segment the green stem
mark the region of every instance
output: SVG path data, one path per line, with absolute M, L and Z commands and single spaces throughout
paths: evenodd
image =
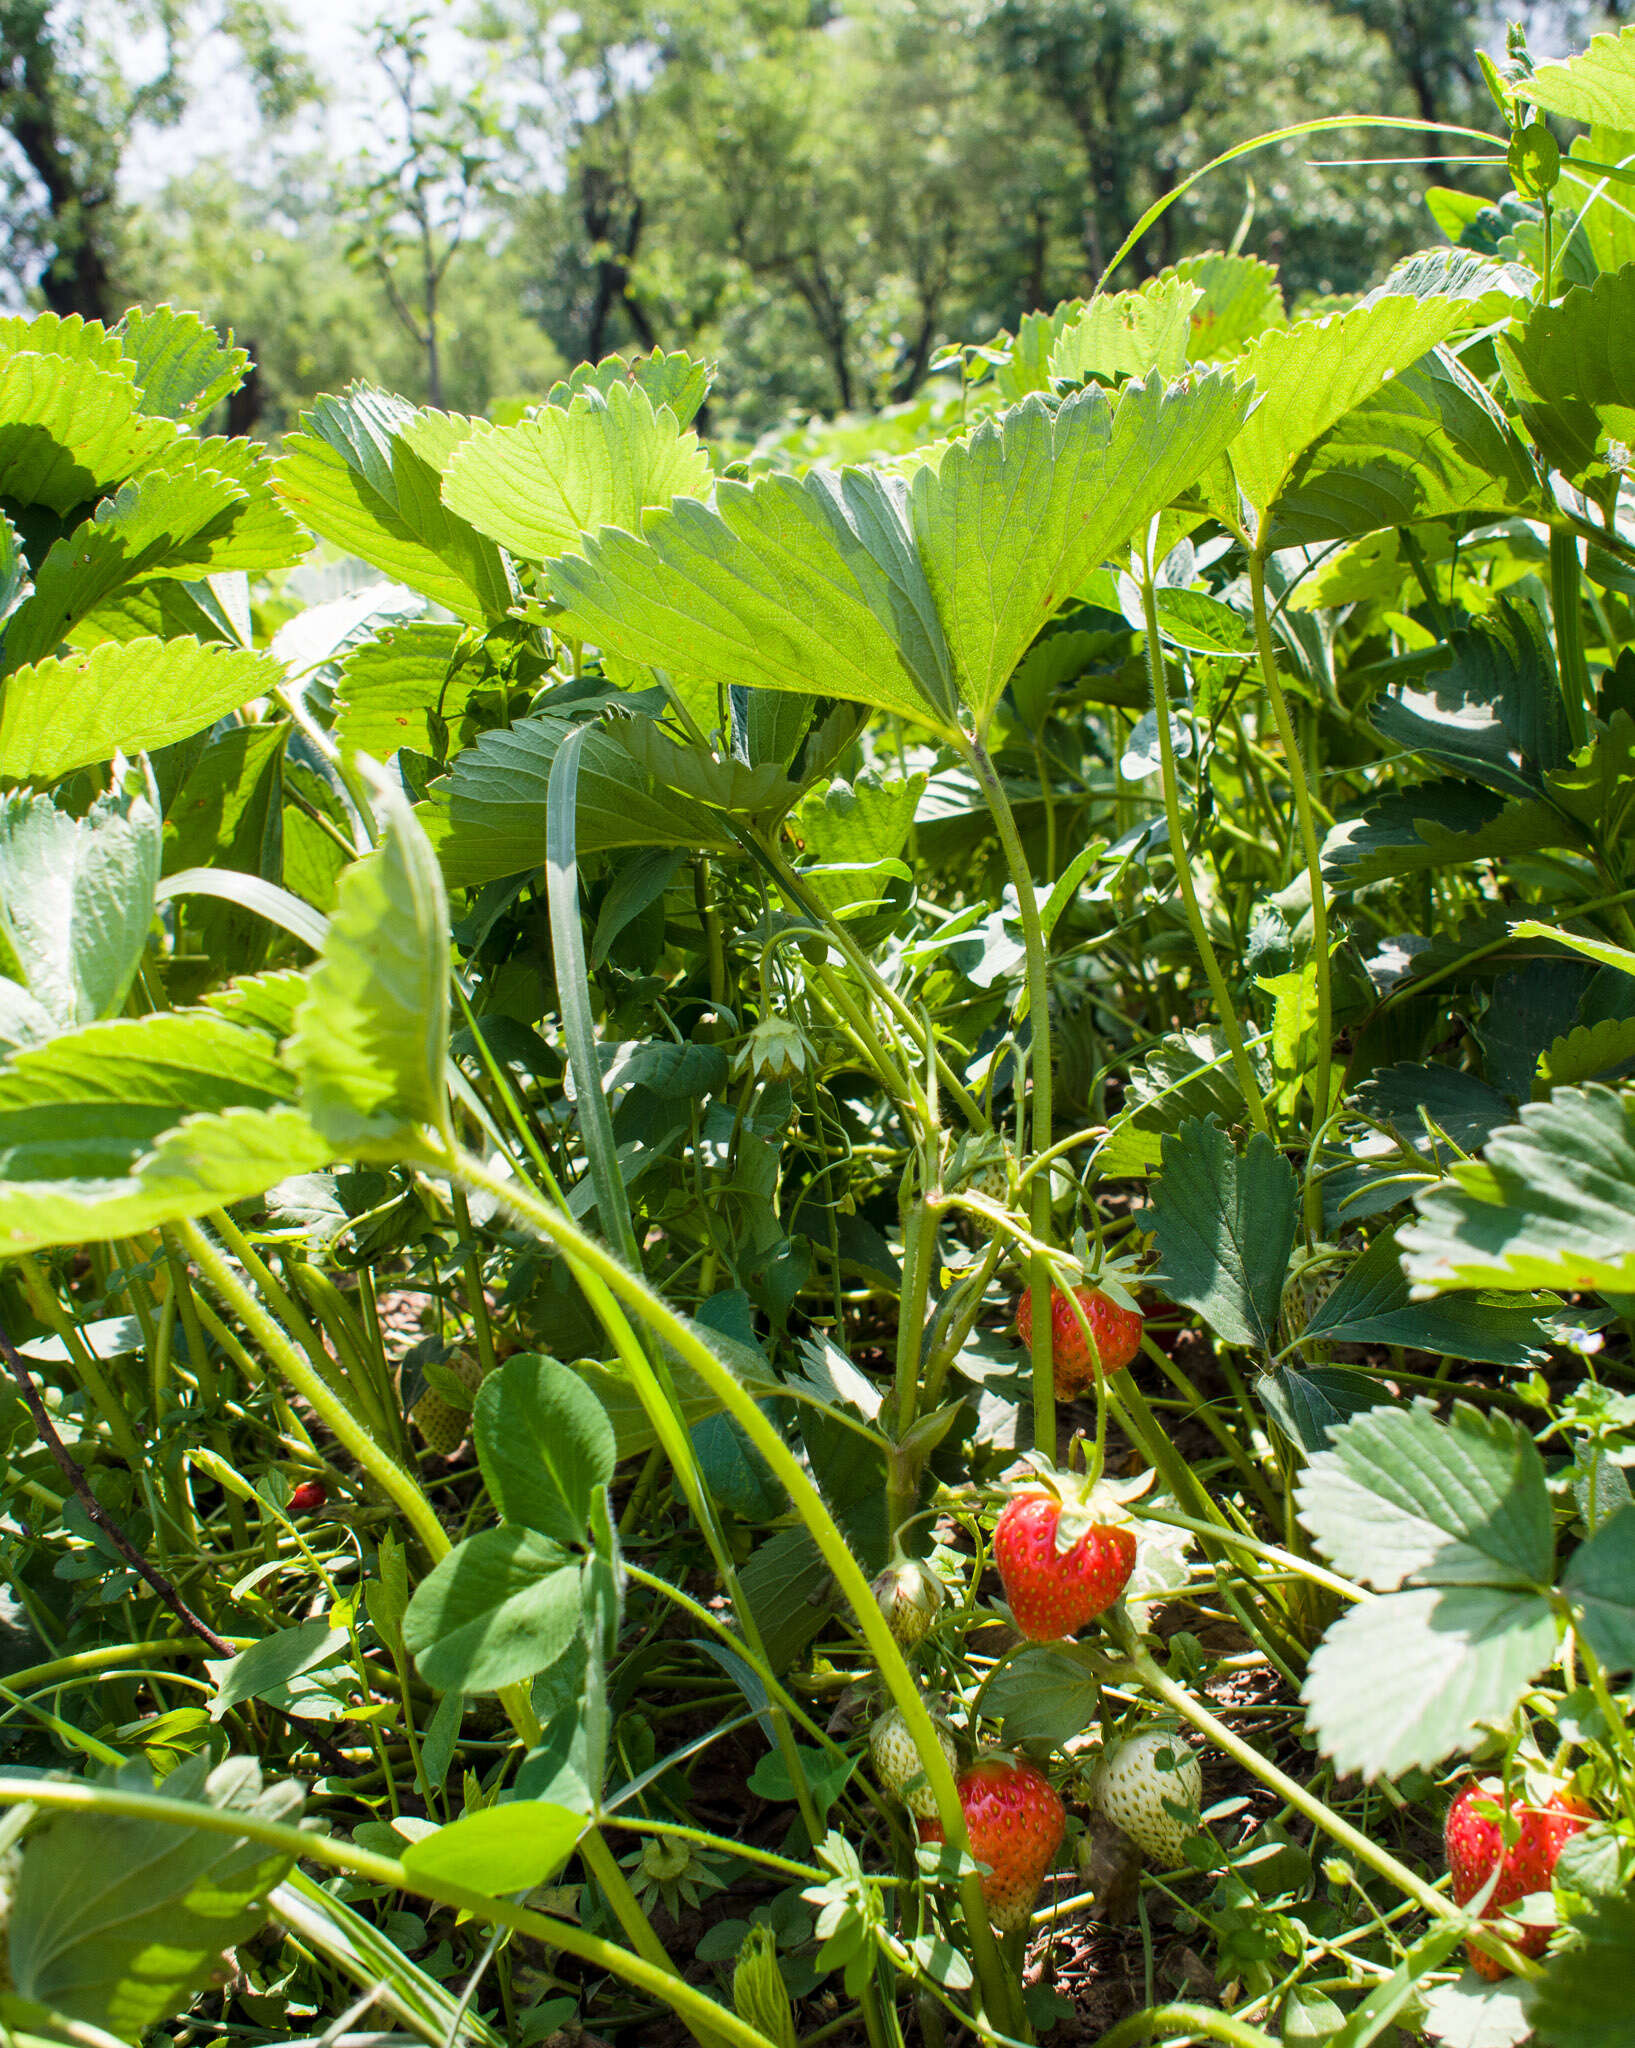
M 107 1427 L 116 1448 L 135 1476 L 147 1463 L 127 1415 L 73 1320 L 64 1313 L 55 1294 L 32 1257 L 19 1260 L 17 1269 L 31 1311 L 61 1337 L 76 1374 Z
M 331 1836 L 306 1832 L 238 1808 L 221 1808 L 108 1785 L 0 1775 L 0 1803 L 28 1803 L 56 1810 L 129 1817 L 261 1842 L 297 1861 L 316 1862 L 392 1892 L 406 1891 L 461 1911 L 480 1921 L 513 1929 L 619 1978 L 670 2007 L 690 2029 L 740 2048 L 775 2048 L 766 2036 L 671 1971 L 584 1931 L 575 1924 L 431 1875 Z
M 1293 798 L 1310 882 L 1312 925 L 1312 951 L 1316 973 L 1316 1069 L 1312 1110 L 1312 1154 L 1306 1178 L 1305 1199 L 1308 1228 L 1320 1235 L 1322 1218 L 1322 1189 L 1315 1171 L 1318 1139 L 1330 1112 L 1333 1026 L 1329 920 L 1321 867 L 1321 850 L 1304 763 L 1288 704 L 1278 676 L 1266 605 L 1264 552 L 1258 547 L 1249 560 L 1251 596 L 1260 669 L 1284 755 L 1284 765 Z
M 1594 707 L 1594 693 L 1583 646 L 1581 600 L 1581 570 L 1577 538 L 1572 532 L 1553 527 L 1549 538 L 1552 608 L 1564 708 L 1575 748 L 1587 744 Z
M 1048 1149 L 1053 1137 L 1053 1079 L 1049 997 L 1049 958 L 1031 872 L 1005 789 L 981 741 L 972 739 L 965 747 L 996 826 L 1017 898 L 1027 960 L 1026 982 L 1031 1030 L 1032 1091 L 1027 1130 L 1028 1150 Z M 1057 1445 L 1056 1436 L 1050 1269 L 1044 1254 L 1037 1253 L 1028 1261 L 1032 1332 L 1031 1349 L 1034 1445 L 1054 1461 Z M 1035 1238 L 1048 1244 L 1052 1225 L 1049 1172 L 1034 1178 L 1029 1191 L 1029 1212 Z
M 1099 2037 L 1093 2048 L 1137 2048 L 1163 2030 L 1202 2036 L 1229 2044 L 1229 2048 L 1279 2048 L 1275 2038 L 1221 2010 L 1188 2004 L 1165 2004 L 1131 2014 Z
M 463 1244 L 467 1247 L 463 1265 L 463 1278 L 480 1366 L 485 1375 L 493 1371 L 497 1362 L 476 1247 L 476 1239 L 468 1204 L 463 1190 L 454 1185 L 451 1189 L 451 1203 L 454 1217 Z
M 195 1221 L 183 1221 L 174 1227 L 201 1276 L 249 1332 L 298 1397 L 306 1401 L 363 1472 L 378 1485 L 419 1538 L 433 1565 L 453 1547 L 435 1512 L 413 1476 L 388 1455 L 363 1427 Z
M 1143 596 L 1147 653 L 1160 751 L 1161 780 L 1172 864 L 1191 936 L 1198 951 L 1226 1038 L 1238 1086 L 1256 1129 L 1270 1136 L 1269 1120 L 1228 984 L 1208 932 L 1197 895 L 1181 810 L 1179 778 L 1174 747 L 1167 664 L 1158 625 L 1155 592 L 1149 567 L 1143 566 Z
M 587 1869 L 602 1892 L 637 1954 L 653 1967 L 674 1974 L 674 1966 L 641 1907 L 599 1827 L 592 1824 L 581 1838 L 577 1850 Z M 698 2037 L 712 2043 L 717 2037 L 709 2030 Z
M 1457 1906 L 1244 1741 L 1157 1666 L 1140 1642 L 1133 1627 L 1114 1610 L 1105 1624 L 1121 1645 L 1145 1688 L 1202 1733 L 1211 1742 L 1362 1863 L 1439 1919 L 1463 1922 L 1465 1917 Z
M 595 1277 L 692 1369 L 761 1453 L 815 1542 L 833 1578 L 852 1607 L 858 1627 L 920 1753 L 948 1842 L 957 1848 L 969 1847 L 957 1790 L 926 1705 L 861 1568 L 814 1485 L 777 1430 L 729 1368 L 719 1360 L 692 1325 L 565 1214 L 552 1209 L 522 1185 L 493 1177 L 481 1161 L 461 1152 L 451 1157 L 428 1156 L 422 1163 L 432 1171 L 452 1172 L 492 1197 L 514 1217 Z M 978 1876 L 973 1871 L 960 1885 L 978 1983 L 987 2015 L 1007 2032 L 1017 2011 L 1016 1992 L 1002 1970 Z

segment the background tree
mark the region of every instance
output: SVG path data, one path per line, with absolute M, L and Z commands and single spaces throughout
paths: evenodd
M 420 10 L 377 17 L 368 32 L 373 59 L 386 86 L 385 100 L 375 111 L 376 140 L 337 195 L 341 215 L 352 223 L 347 259 L 377 280 L 393 313 L 423 356 L 425 396 L 434 408 L 443 405 L 442 333 L 444 289 L 449 270 L 474 228 L 489 215 L 495 194 L 501 131 L 497 114 L 481 83 L 461 90 L 434 78 L 428 47 L 429 13 Z
M 48 310 L 98 320 L 124 309 L 116 283 L 121 212 L 118 176 L 136 132 L 175 124 L 186 106 L 185 58 L 202 20 L 191 0 L 0 0 L 0 225 L 9 244 L 13 282 L 35 287 Z M 279 124 L 317 91 L 314 75 L 295 47 L 285 11 L 262 0 L 232 0 L 209 22 L 232 40 L 265 122 Z M 132 48 L 152 46 L 158 55 L 154 69 L 134 80 L 127 69 Z

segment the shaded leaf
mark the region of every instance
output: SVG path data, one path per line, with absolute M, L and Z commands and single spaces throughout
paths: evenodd
M 1572 1557 L 1561 1584 L 1573 1604 L 1576 1626 L 1604 1666 L 1613 1673 L 1635 1669 L 1635 1507 L 1626 1506 L 1601 1525 Z
M 458 1544 L 415 1589 L 405 1616 L 404 1639 L 422 1677 L 438 1692 L 491 1693 L 547 1669 L 566 1652 L 578 1631 L 581 1600 L 580 1573 L 569 1552 L 545 1537 L 518 1526 L 486 1529 Z
M 1423 1293 L 1482 1286 L 1624 1292 L 1635 1288 L 1635 1097 L 1591 1084 L 1557 1090 L 1548 1102 L 1523 1105 L 1518 1123 L 1494 1132 L 1483 1161 L 1454 1164 L 1449 1178 L 1414 1196 L 1420 1219 L 1401 1233 L 1407 1276 Z
M 1331 1448 L 1312 1458 L 1295 1491 L 1302 1520 L 1340 1571 L 1386 1591 L 1405 1583 L 1530 1588 L 1549 1583 L 1553 1547 L 1550 1506 L 1539 1455 L 1527 1430 L 1507 1416 L 1457 1404 L 1444 1422 L 1429 1401 L 1419 1399 L 1409 1406 L 1378 1407 L 1358 1416 L 1336 1432 Z
M 1162 1173 L 1153 1190 L 1152 1225 L 1163 1268 L 1163 1287 L 1172 1298 L 1197 1311 L 1224 1342 L 1273 1350 L 1283 1285 L 1296 1228 L 1297 1196 L 1293 1170 L 1266 1138 L 1257 1132 L 1240 1159 L 1225 1131 L 1211 1118 L 1190 1120 L 1162 1140 Z
M 287 1056 L 301 1084 L 302 1103 L 315 1128 L 341 1152 L 380 1148 L 392 1154 L 425 1124 L 446 1132 L 449 1110 L 444 1076 L 448 1045 L 450 948 L 448 907 L 438 863 L 402 792 L 381 777 L 372 794 L 384 827 L 379 849 L 342 874 L 325 944 L 297 1017 Z

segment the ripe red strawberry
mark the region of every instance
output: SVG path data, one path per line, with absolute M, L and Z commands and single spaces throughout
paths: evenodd
M 1049 1780 L 1029 1762 L 997 1753 L 977 1760 L 956 1782 L 974 1857 L 991 1868 L 981 1881 L 994 1926 L 1008 1932 L 1026 1926 L 1041 1884 L 1060 1848 L 1065 1828 L 1065 1809 Z M 921 1841 L 942 1840 L 939 1823 L 921 1823 Z
M 1065 1549 L 1058 1549 L 1058 1527 L 1064 1503 L 1050 1493 L 1030 1492 L 1013 1496 L 1001 1513 L 994 1532 L 993 1553 L 1015 1624 L 1021 1635 L 1035 1641 L 1051 1641 L 1070 1636 L 1117 1600 L 1129 1579 L 1136 1558 L 1137 1542 L 1129 1527 L 1115 1523 L 1095 1523 Z
M 326 1505 L 328 1497 L 325 1485 L 319 1480 L 311 1479 L 297 1485 L 290 1496 L 289 1512 L 294 1515 L 302 1515 L 312 1513 Z
M 1515 1845 L 1505 1849 L 1500 1822 L 1473 1810 L 1480 1801 L 1506 1805 L 1500 1781 L 1489 1779 L 1469 1783 L 1450 1806 L 1445 1825 L 1445 1844 L 1455 1903 L 1465 1905 L 1485 1886 L 1497 1863 L 1500 1875 L 1481 1918 L 1500 1918 L 1505 1908 L 1532 1893 L 1547 1891 L 1564 1843 L 1593 1819 L 1593 1810 L 1574 1794 L 1557 1791 L 1541 1804 L 1520 1800 L 1507 1809 L 1520 1825 Z M 1528 1956 L 1542 1955 L 1549 1939 L 1548 1927 L 1524 1927 L 1514 1938 L 1514 1945 Z M 1471 1964 L 1481 1976 L 1495 1982 L 1507 1974 L 1502 1964 L 1466 1942 Z
M 1145 1320 L 1140 1313 L 1121 1307 L 1099 1289 L 1086 1284 L 1074 1290 L 1095 1339 L 1103 1372 L 1109 1375 L 1126 1367 L 1139 1350 Z M 1095 1384 L 1095 1362 L 1065 1290 L 1052 1289 L 1051 1310 L 1053 1373 L 1057 1397 L 1068 1401 Z M 1024 1346 L 1032 1346 L 1033 1316 L 1031 1293 L 1023 1293 L 1016 1311 L 1017 1330 Z

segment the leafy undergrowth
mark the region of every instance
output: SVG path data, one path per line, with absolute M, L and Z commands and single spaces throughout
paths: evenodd
M 0 324 L 0 1306 L 7 1583 L 0 1792 L 9 2030 L 22 2041 L 667 2043 L 1372 2042 L 1392 2030 L 1466 2048 L 1628 2044 L 1635 1822 L 1635 1358 L 1635 520 L 1625 479 L 1635 435 L 1635 29 L 1535 71 L 1519 38 L 1493 80 L 1505 198 L 1432 195 L 1445 237 L 1354 307 L 1290 312 L 1258 258 L 1212 252 L 946 357 L 956 384 L 927 447 L 851 421 L 845 469 L 698 438 L 709 367 L 675 354 L 589 365 L 503 428 L 359 388 L 323 401 L 278 455 L 195 431 L 247 366 L 190 314 Z

